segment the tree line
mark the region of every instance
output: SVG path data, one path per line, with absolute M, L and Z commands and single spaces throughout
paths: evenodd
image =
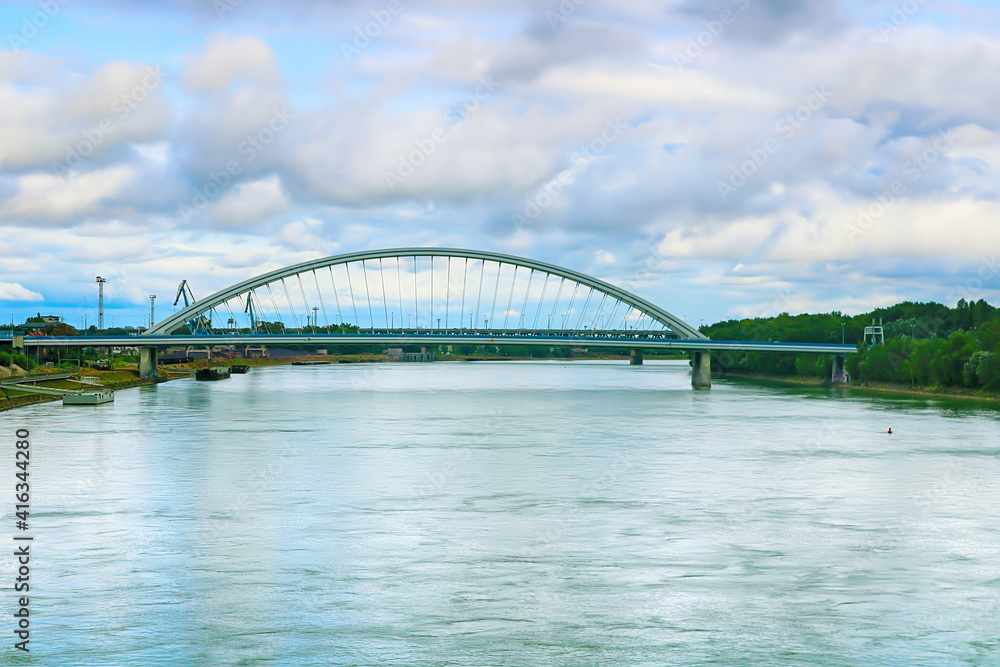
M 962 387 L 1000 391 L 1000 310 L 983 300 L 968 302 L 962 299 L 952 308 L 941 304 L 905 302 L 856 316 L 847 316 L 840 313 L 791 315 L 784 313 L 776 317 L 724 321 L 701 328 L 702 333 L 716 340 L 740 340 L 844 343 L 857 345 L 858 354 L 848 356 L 847 369 L 853 380 L 892 382 L 920 386 Z M 832 360 L 828 355 L 726 352 L 713 354 L 713 368 L 718 371 L 776 375 L 799 375 L 829 378 L 832 370 Z M 882 323 L 885 341 L 874 345 L 864 339 L 864 328 Z

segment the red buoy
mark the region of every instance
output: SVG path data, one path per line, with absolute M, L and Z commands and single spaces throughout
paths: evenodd
M 889 428 L 887 433 L 890 434 L 894 433 L 893 432 L 891 428 Z

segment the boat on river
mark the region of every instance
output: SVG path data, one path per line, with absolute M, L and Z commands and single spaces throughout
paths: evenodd
M 251 366 L 247 365 L 231 365 L 230 368 L 231 373 L 240 374 L 247 374 Z
M 195 379 L 198 380 L 209 381 L 227 379 L 230 377 L 230 367 L 217 366 L 196 370 Z
M 64 395 L 62 398 L 63 405 L 96 405 L 108 403 L 114 401 L 114 390 L 110 389 L 100 389 L 96 391 L 86 391 L 78 393 Z

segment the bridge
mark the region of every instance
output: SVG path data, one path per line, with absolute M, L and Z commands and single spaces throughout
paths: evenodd
M 834 354 L 834 377 L 841 379 L 845 355 L 856 352 L 855 346 L 838 344 L 711 340 L 675 315 L 633 293 L 583 273 L 531 259 L 492 252 L 443 248 L 401 248 L 350 253 L 300 263 L 253 277 L 198 300 L 157 323 L 140 336 L 24 336 L 24 347 L 139 346 L 141 375 L 156 376 L 158 350 L 168 346 L 259 345 L 301 344 L 314 345 L 377 344 L 389 346 L 489 345 L 607 348 L 631 349 L 631 363 L 642 364 L 642 350 L 672 349 L 692 352 L 692 386 L 710 387 L 711 352 L 724 350 Z

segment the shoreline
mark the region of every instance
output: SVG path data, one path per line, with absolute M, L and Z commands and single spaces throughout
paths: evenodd
M 152 385 L 193 376 L 196 370 L 213 366 L 247 365 L 251 367 L 287 366 L 299 361 L 325 361 L 331 364 L 348 363 L 419 363 L 415 362 L 391 362 L 388 356 L 375 354 L 363 354 L 315 355 L 305 355 L 259 358 L 236 359 L 202 360 L 181 364 L 159 365 L 159 378 L 138 378 L 138 368 L 132 366 L 117 368 L 111 371 L 101 371 L 89 368 L 74 374 L 75 376 L 90 375 L 105 379 L 100 386 L 114 391 L 135 387 Z M 613 360 L 628 363 L 628 356 L 600 355 L 592 357 L 582 357 L 543 359 L 528 357 L 498 357 L 478 355 L 439 355 L 434 362 L 423 363 L 458 362 L 525 361 L 562 361 Z M 42 403 L 61 401 L 61 396 L 22 393 L 15 396 L 0 396 L 0 413 Z M 48 386 L 63 388 L 78 388 L 78 385 L 54 379 Z M 664 357 L 668 360 L 677 358 Z
M 876 396 L 893 396 L 907 398 L 929 398 L 949 400 L 967 400 L 1000 405 L 1000 395 L 983 394 L 961 388 L 918 387 L 889 383 L 867 381 L 859 383 L 834 384 L 828 380 L 812 377 L 733 373 L 717 374 L 716 379 L 731 379 L 741 381 L 751 381 L 789 386 L 796 386 L 820 388 L 840 388 L 861 394 Z
M 347 363 L 408 363 L 390 361 L 385 355 L 359 354 L 355 355 L 307 355 L 270 358 L 207 360 L 159 366 L 159 378 L 139 378 L 137 368 L 126 367 L 109 371 L 85 370 L 80 374 L 93 375 L 110 380 L 100 386 L 115 390 L 146 386 L 194 376 L 196 369 L 217 366 L 248 365 L 252 367 L 286 366 L 298 361 L 326 361 L 332 364 Z M 715 375 L 716 379 L 791 387 L 838 388 L 863 395 L 931 399 L 973 401 L 1000 406 L 1000 395 L 981 394 L 968 390 L 933 387 L 913 387 L 888 383 L 870 382 L 836 385 L 829 381 L 814 377 L 766 375 L 728 372 Z M 440 355 L 433 363 L 446 362 L 573 361 L 610 360 L 628 363 L 628 357 L 608 355 L 545 359 L 529 357 L 499 357 L 468 355 Z M 17 396 L 0 397 L 0 413 L 40 403 L 59 401 L 62 397 L 38 394 L 22 394 Z M 52 386 L 67 388 L 65 381 L 56 380 Z M 651 360 L 679 360 L 672 357 Z

